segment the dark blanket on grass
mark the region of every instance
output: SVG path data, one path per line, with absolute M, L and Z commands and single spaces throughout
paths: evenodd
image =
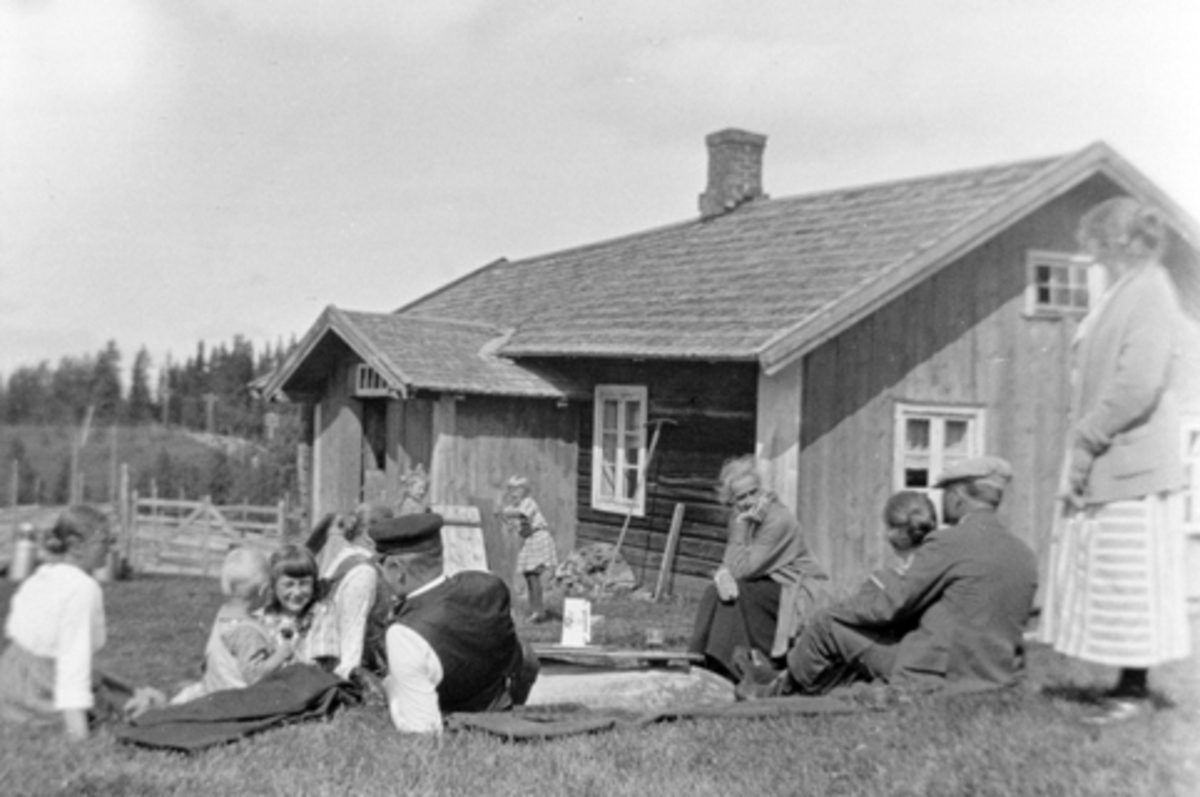
M 294 665 L 282 669 L 247 688 L 217 692 L 187 703 L 148 711 L 128 724 L 117 727 L 114 732 L 118 740 L 153 748 L 191 752 L 241 739 L 259 732 L 284 725 L 330 717 L 339 707 L 361 702 L 361 691 L 356 686 L 312 665 Z

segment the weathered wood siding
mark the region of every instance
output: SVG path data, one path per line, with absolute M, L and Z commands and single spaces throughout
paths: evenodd
M 362 483 L 363 431 L 360 402 L 351 396 L 351 372 L 360 360 L 349 354 L 332 369 L 326 383 L 326 388 L 318 404 L 319 410 L 315 426 L 313 510 L 312 518 L 316 519 L 328 512 L 350 512 L 359 503 Z
M 1066 431 L 1069 399 L 1069 347 L 1078 322 L 1069 318 L 1036 318 L 1025 316 L 1026 254 L 1029 249 L 1075 252 L 1074 230 L 1082 212 L 1111 193 L 1112 185 L 1098 178 L 1053 201 L 805 356 L 803 379 L 799 516 L 821 561 L 830 568 L 837 590 L 849 590 L 884 561 L 886 546 L 880 532 L 880 512 L 894 485 L 895 409 L 897 402 L 985 407 L 985 451 L 1011 461 L 1016 477 L 1001 509 L 1014 530 L 1044 558 Z
M 722 462 L 731 457 L 755 452 L 755 413 L 758 369 L 755 363 L 622 362 L 589 360 L 571 362 L 572 378 L 585 383 L 646 385 L 649 420 L 668 418 L 677 424 L 664 426 L 654 458 L 649 465 L 645 517 L 633 517 L 621 549 L 642 585 L 655 585 L 675 504 L 681 502 L 687 504 L 669 588 L 676 591 L 694 590 L 697 578 L 709 579 L 723 552 L 728 511 L 717 503 L 714 490 Z M 578 404 L 579 432 L 578 471 L 578 542 L 616 542 L 626 515 L 591 508 L 593 402 Z M 554 363 L 559 370 L 566 370 L 566 364 Z
M 493 513 L 499 505 L 507 479 L 514 474 L 524 474 L 531 482 L 532 493 L 553 531 L 560 556 L 564 556 L 574 548 L 576 529 L 576 465 L 578 458 L 577 414 L 569 407 L 557 407 L 554 401 L 495 397 L 468 396 L 459 400 L 443 396 L 432 405 L 433 429 L 431 473 L 432 501 L 443 504 L 470 504 L 480 506 L 485 535 L 501 534 Z M 508 579 L 515 564 L 515 551 L 489 546 L 489 557 L 501 549 L 503 562 L 489 562 L 489 567 Z

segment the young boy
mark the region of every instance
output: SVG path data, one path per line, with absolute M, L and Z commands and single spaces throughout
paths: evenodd
M 221 569 L 221 589 L 226 599 L 218 611 L 205 651 L 204 673 L 202 679 L 186 687 L 171 700 L 172 704 L 184 703 L 221 690 L 243 688 L 258 681 L 286 663 L 292 654 L 292 642 L 286 639 L 276 645 L 268 631 L 251 615 L 264 604 L 270 595 L 271 577 L 267 559 L 261 552 L 245 548 L 236 548 L 227 555 Z

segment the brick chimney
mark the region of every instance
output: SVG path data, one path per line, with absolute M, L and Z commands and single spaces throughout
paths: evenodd
M 706 191 L 698 197 L 701 219 L 707 219 L 719 216 L 745 202 L 767 197 L 762 190 L 762 159 L 767 136 L 746 131 L 730 128 L 710 134 L 705 138 L 709 154 L 708 183 Z

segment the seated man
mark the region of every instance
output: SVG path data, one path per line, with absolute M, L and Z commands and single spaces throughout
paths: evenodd
M 996 511 L 1011 476 L 1010 465 L 997 457 L 980 457 L 951 466 L 935 483 L 943 489 L 943 520 L 950 525 L 929 533 L 904 571 L 880 570 L 854 596 L 818 613 L 787 654 L 787 669 L 773 678 L 760 667 L 739 685 L 739 695 L 746 698 L 793 693 L 816 695 L 855 681 L 877 681 L 905 685 L 948 685 L 969 689 L 1011 684 L 1023 666 L 1023 631 L 1031 613 L 1037 578 L 1036 557 L 1028 545 L 1010 533 Z
M 442 517 L 432 512 L 402 516 L 372 524 L 370 531 L 385 580 L 403 601 L 386 633 L 388 675 L 383 682 L 394 727 L 404 732 L 441 733 L 443 713 L 501 710 L 524 702 L 537 676 L 538 663 L 530 648 L 521 644 L 512 621 L 509 589 L 500 578 L 487 572 L 463 571 L 449 577 L 443 574 Z

